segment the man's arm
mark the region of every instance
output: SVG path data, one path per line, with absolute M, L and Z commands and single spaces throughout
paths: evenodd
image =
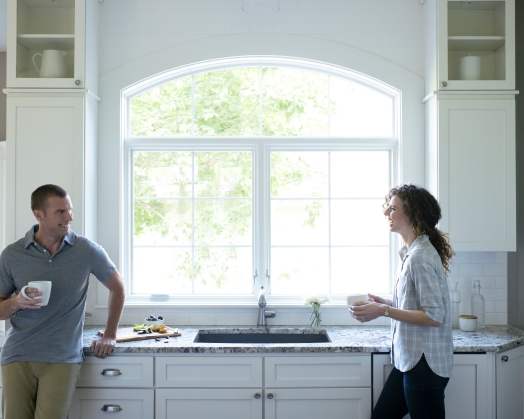
M 26 298 L 21 293 L 12 296 L 0 294 L 0 320 L 5 320 L 10 318 L 14 315 L 19 311 L 25 309 L 39 309 L 42 307 L 40 305 L 36 305 L 42 302 L 42 300 L 37 298 L 33 300 Z M 43 295 L 37 288 L 31 288 L 27 287 L 25 291 L 27 295 L 34 298 Z
M 104 358 L 111 353 L 116 344 L 116 334 L 124 304 L 125 296 L 125 291 L 123 279 L 116 269 L 114 273 L 109 279 L 109 280 L 103 283 L 110 292 L 108 300 L 108 317 L 105 331 L 103 336 L 99 339 L 94 340 L 91 345 L 91 349 L 94 355 L 100 358 Z

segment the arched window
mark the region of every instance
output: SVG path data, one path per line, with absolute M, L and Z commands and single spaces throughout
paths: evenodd
M 382 216 L 383 197 L 396 179 L 395 165 L 398 142 L 398 92 L 364 76 L 338 68 L 283 60 L 255 65 L 238 60 L 233 64 L 192 68 L 143 83 L 126 94 L 125 148 L 127 228 L 125 234 L 127 271 L 131 286 L 130 297 L 138 300 L 242 302 L 257 293 L 262 285 L 274 301 L 293 302 L 310 293 L 330 294 L 333 302 L 352 292 L 390 292 L 391 264 L 391 240 Z

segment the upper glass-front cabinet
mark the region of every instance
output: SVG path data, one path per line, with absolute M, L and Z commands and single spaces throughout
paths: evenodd
M 515 88 L 515 43 L 514 0 L 486 1 L 469 0 L 465 1 L 438 0 L 438 7 L 438 82 L 437 90 L 503 90 Z
M 85 88 L 85 60 L 85 0 L 8 0 L 8 38 L 7 61 L 7 87 L 66 88 Z

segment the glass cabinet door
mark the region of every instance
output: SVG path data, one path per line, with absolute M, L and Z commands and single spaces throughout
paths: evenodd
M 515 88 L 515 45 L 514 0 L 482 1 L 473 0 L 461 1 L 440 0 L 439 5 L 439 75 L 438 86 L 439 90 L 506 90 Z
M 8 42 L 7 65 L 7 87 L 66 88 L 83 87 L 85 31 L 85 0 L 9 0 L 8 7 Z

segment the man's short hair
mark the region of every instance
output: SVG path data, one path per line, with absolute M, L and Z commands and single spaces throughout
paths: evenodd
M 33 211 L 36 210 L 45 211 L 47 203 L 48 198 L 55 196 L 57 197 L 64 198 L 68 195 L 64 189 L 59 186 L 51 184 L 47 184 L 39 187 L 31 194 L 31 208 Z

